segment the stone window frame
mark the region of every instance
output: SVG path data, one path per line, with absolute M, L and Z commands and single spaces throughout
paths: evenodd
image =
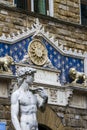
M 47 14 L 46 15 L 53 17 L 54 15 L 54 0 L 48 0 L 49 6 L 49 10 L 47 10 Z M 34 12 L 34 0 L 30 0 L 31 3 L 30 8 L 31 8 L 30 11 L 33 12 Z M 16 6 L 15 1 L 16 0 L 13 0 L 13 5 Z

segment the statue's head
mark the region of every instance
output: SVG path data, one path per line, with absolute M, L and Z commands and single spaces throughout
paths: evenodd
M 17 71 L 17 75 L 18 77 L 22 77 L 27 75 L 31 75 L 35 73 L 36 71 L 36 69 L 28 67 L 19 67 Z
M 28 75 L 28 77 L 32 76 L 34 79 L 34 74 L 36 71 L 36 69 L 28 67 L 19 67 L 17 70 L 18 84 L 20 86 L 26 78 Z M 29 83 L 29 80 L 28 81 Z

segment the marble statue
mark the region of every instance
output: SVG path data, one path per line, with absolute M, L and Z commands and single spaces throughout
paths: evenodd
M 86 78 L 85 74 L 81 72 L 79 72 L 74 68 L 70 68 L 69 73 L 69 75 L 72 81 L 72 83 L 76 83 L 79 82 L 84 83 Z
M 0 72 L 6 72 L 11 73 L 10 66 L 14 64 L 14 61 L 12 57 L 8 55 L 7 55 L 3 57 L 0 57 Z
M 38 124 L 36 115 L 37 113 L 37 108 L 41 108 L 39 109 L 43 112 L 45 109 L 47 103 L 48 97 L 46 93 L 46 92 L 43 87 L 40 87 L 36 88 L 32 87 L 34 79 L 34 74 L 36 71 L 35 69 L 27 67 L 23 67 L 19 69 L 17 75 L 18 73 L 18 84 L 19 88 L 15 91 L 12 93 L 11 98 L 11 116 L 12 122 L 15 128 L 15 130 L 38 130 Z

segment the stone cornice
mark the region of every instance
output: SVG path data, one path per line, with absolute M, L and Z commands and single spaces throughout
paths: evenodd
M 42 37 L 45 39 L 56 49 L 63 55 L 71 56 L 73 57 L 85 59 L 83 58 L 87 56 L 87 52 L 85 52 L 83 53 L 80 49 L 79 51 L 76 49 L 74 49 L 74 51 L 70 48 L 69 50 L 61 44 L 62 45 L 59 45 L 58 40 L 56 40 L 54 35 L 50 36 L 49 32 L 47 31 L 46 33 L 45 29 L 39 21 L 37 18 L 36 21 L 31 27 L 31 28 L 32 29 L 28 28 L 23 29 L 21 33 L 19 32 L 18 31 L 16 36 L 13 32 L 12 34 L 7 36 L 3 33 L 1 37 L 0 36 L 0 41 L 4 43 L 13 44 L 17 42 L 30 36 L 32 36 L 32 40 L 33 40 L 35 36 Z
M 18 77 L 14 75 L 10 75 L 9 73 L 7 74 L 2 73 L 1 75 L 0 73 L 0 79 L 4 79 L 9 80 L 16 79 Z
M 79 92 L 80 93 L 87 94 L 87 83 L 85 87 L 84 84 L 81 84 L 75 83 L 77 84 L 69 84 L 65 85 L 65 87 L 72 90 L 73 91 Z

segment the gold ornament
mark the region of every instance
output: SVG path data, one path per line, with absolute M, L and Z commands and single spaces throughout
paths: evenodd
M 8 55 L 7 55 L 3 57 L 0 57 L 0 73 L 7 73 L 12 74 L 12 72 L 10 68 L 11 65 L 14 65 L 14 61 L 12 57 Z
M 70 68 L 69 73 L 70 78 L 72 79 L 72 83 L 77 83 L 78 81 L 82 81 L 82 83 L 84 83 L 86 79 L 86 77 L 85 73 L 80 72 L 78 71 L 74 68 Z
M 28 48 L 28 53 L 31 60 L 34 64 L 39 66 L 44 65 L 47 60 L 47 51 L 45 47 L 41 42 L 40 40 L 35 40 L 31 43 L 30 44 Z

